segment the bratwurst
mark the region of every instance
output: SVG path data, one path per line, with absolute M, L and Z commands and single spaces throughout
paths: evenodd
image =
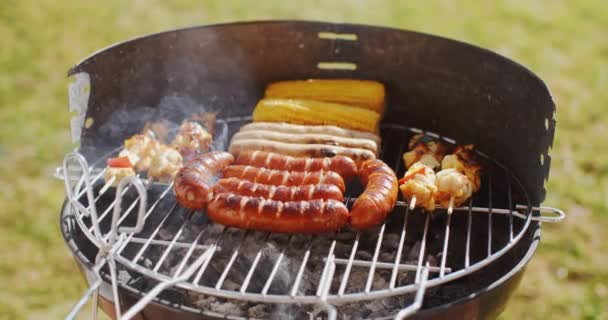
M 258 168 L 265 168 L 277 170 L 281 170 L 301 172 L 325 170 L 328 171 L 333 171 L 339 174 L 345 181 L 349 181 L 357 174 L 357 168 L 355 162 L 350 158 L 342 156 L 319 158 L 312 158 L 294 157 L 268 152 L 259 151 L 248 151 L 240 153 L 235 160 L 235 164 L 240 165 L 249 165 Z
M 272 200 L 285 201 L 293 201 L 314 200 L 318 199 L 327 200 L 331 199 L 341 201 L 343 200 L 343 195 L 341 191 L 337 186 L 330 184 L 310 184 L 294 186 L 281 186 L 262 184 L 236 178 L 220 179 L 216 184 L 213 189 L 214 194 L 226 193 L 247 196 L 261 197 Z
M 333 171 L 323 171 L 325 170 L 315 171 L 300 172 L 281 170 L 275 170 L 242 165 L 232 165 L 222 169 L 222 178 L 228 178 L 233 177 L 263 184 L 290 186 L 296 186 L 310 184 L 331 184 L 337 186 L 343 193 L 345 189 L 345 184 L 343 178 L 337 173 Z
M 252 229 L 264 231 L 288 233 L 322 233 L 336 230 L 347 224 L 349 217 L 349 211 L 341 201 L 331 200 L 287 201 L 287 202 L 271 200 L 260 197 L 245 196 L 223 193 L 215 195 L 208 206 L 207 213 L 212 220 L 223 225 L 236 227 L 244 229 Z
M 257 150 L 282 154 L 297 157 L 309 157 L 314 158 L 331 157 L 339 155 L 351 158 L 358 164 L 362 163 L 363 161 L 376 158 L 375 152 L 365 149 L 319 144 L 286 143 L 261 139 L 244 139 L 240 140 L 232 140 L 228 151 L 236 155 L 244 152 Z

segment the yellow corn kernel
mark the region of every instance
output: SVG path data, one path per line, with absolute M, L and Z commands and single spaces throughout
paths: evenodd
M 377 132 L 377 128 L 380 116 L 377 112 L 357 107 L 333 103 L 308 100 L 276 99 L 272 99 L 266 98 L 259 101 L 253 113 L 253 120 L 256 122 L 284 122 L 297 124 L 316 125 L 334 125 L 344 128 L 372 132 Z
M 385 89 L 383 84 L 375 81 L 347 79 L 311 79 L 309 80 L 304 80 L 282 81 L 273 83 L 268 86 L 265 93 L 265 98 L 281 98 L 296 99 L 315 100 L 345 104 L 365 108 L 382 114 L 384 110 L 385 100 Z

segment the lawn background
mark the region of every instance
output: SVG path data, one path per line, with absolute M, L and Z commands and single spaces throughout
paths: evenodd
M 0 0 L 0 319 L 61 319 L 86 288 L 60 236 L 58 225 L 59 209 L 64 195 L 62 182 L 52 178 L 52 173 L 62 160 L 64 154 L 74 147 L 70 144 L 66 70 L 71 66 L 98 49 L 135 36 L 181 27 L 239 20 L 284 19 L 293 18 L 384 25 L 432 33 L 468 42 L 494 50 L 527 66 L 547 82 L 557 105 L 557 126 L 547 203 L 565 209 L 569 215 L 565 223 L 544 226 L 541 246 L 528 268 L 523 282 L 501 318 L 508 319 L 608 319 L 608 127 L 608 1 L 534 1 L 516 0 L 503 2 L 477 1 L 236 1 L 105 1 L 101 2 L 69 1 L 24 1 Z

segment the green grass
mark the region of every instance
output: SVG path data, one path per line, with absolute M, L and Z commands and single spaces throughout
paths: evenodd
M 67 111 L 67 69 L 95 50 L 130 37 L 179 27 L 228 21 L 291 18 L 377 24 L 417 30 L 462 40 L 495 50 L 529 67 L 547 82 L 556 101 L 558 128 L 552 155 L 552 169 L 546 203 L 563 208 L 570 214 L 563 224 L 545 226 L 540 249 L 528 268 L 523 282 L 502 317 L 506 319 L 537 319 L 608 318 L 608 217 L 608 109 L 608 3 L 604 1 L 534 1 L 516 0 L 498 3 L 477 1 L 368 1 L 313 1 L 297 5 L 290 1 L 259 1 L 249 4 L 237 1 L 131 1 L 107 1 L 95 5 L 81 1 L 20 1 L 2 0 L 0 6 L 0 205 L 0 319 L 51 319 L 63 317 L 85 288 L 59 233 L 58 214 L 63 197 L 63 183 L 52 178 L 53 170 L 62 160 L 64 154 L 73 148 L 69 139 L 69 115 Z

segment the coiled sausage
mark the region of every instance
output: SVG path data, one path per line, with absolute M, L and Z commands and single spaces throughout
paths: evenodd
M 174 181 L 173 189 L 175 193 L 177 201 L 183 206 L 195 210 L 203 209 L 212 198 L 212 188 L 211 184 L 219 171 L 234 161 L 234 157 L 230 153 L 218 151 L 215 151 L 196 156 L 177 172 Z
M 351 224 L 354 228 L 363 229 L 376 225 L 383 221 L 392 210 L 397 199 L 398 193 L 398 180 L 393 170 L 381 160 L 374 159 L 364 162 L 359 169 L 359 177 L 363 185 L 365 185 L 365 189 L 355 202 L 351 210 Z

